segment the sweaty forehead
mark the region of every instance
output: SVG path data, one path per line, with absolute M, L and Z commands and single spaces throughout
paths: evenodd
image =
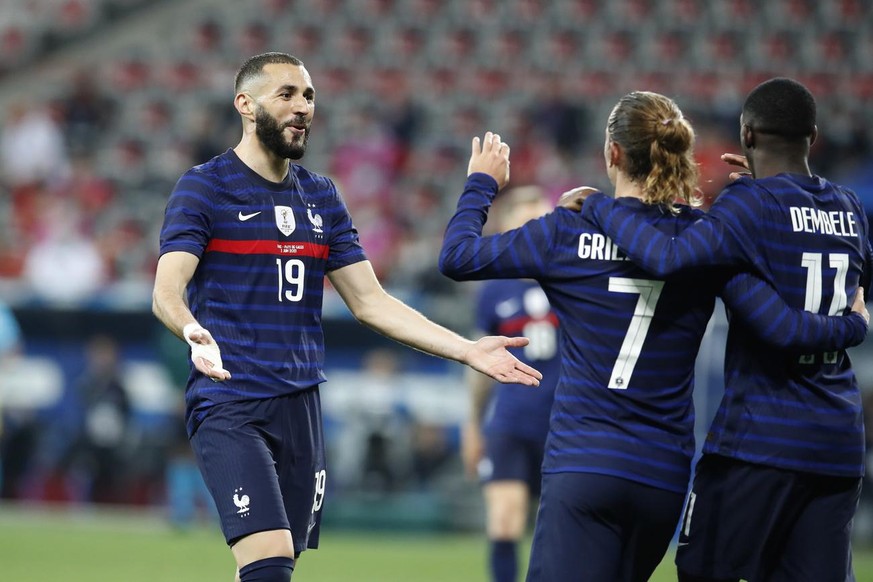
M 264 66 L 262 73 L 255 82 L 253 88 L 261 93 L 268 93 L 275 90 L 280 87 L 290 86 L 299 88 L 301 92 L 308 88 L 313 87 L 311 78 L 307 70 L 301 65 L 297 65 L 281 63 L 272 63 Z

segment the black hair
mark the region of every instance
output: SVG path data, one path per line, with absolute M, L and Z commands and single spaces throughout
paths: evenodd
M 261 74 L 265 65 L 272 64 L 287 64 L 303 66 L 303 62 L 299 59 L 289 54 L 278 52 L 268 52 L 250 57 L 240 68 L 236 75 L 234 84 L 235 92 L 239 93 L 242 87 L 248 82 Z
M 757 132 L 779 136 L 791 140 L 798 140 L 812 136 L 815 131 L 816 119 L 816 103 L 814 97 L 804 85 L 792 79 L 779 77 L 771 79 L 759 85 L 748 94 L 743 107 L 743 122 Z

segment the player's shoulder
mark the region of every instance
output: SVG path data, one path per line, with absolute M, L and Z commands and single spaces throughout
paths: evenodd
M 215 176 L 226 170 L 233 163 L 227 150 L 227 151 L 215 156 L 209 160 L 200 164 L 194 166 L 185 173 L 188 175 L 211 176 Z
M 308 169 L 302 165 L 296 164 L 291 164 L 290 171 L 296 182 L 305 190 L 314 193 L 319 193 L 332 194 L 336 192 L 336 187 L 332 180 L 328 177 Z

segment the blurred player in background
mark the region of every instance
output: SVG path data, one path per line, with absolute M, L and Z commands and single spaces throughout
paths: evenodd
M 860 343 L 867 330 L 862 316 L 828 318 L 789 309 L 763 281 L 739 273 L 724 284 L 729 274 L 723 270 L 658 280 L 628 260 L 592 222 L 565 207 L 507 233 L 481 238 L 482 226 L 493 197 L 509 178 L 509 147 L 489 132 L 483 142 L 474 138 L 466 186 L 447 231 L 440 258 L 440 270 L 456 279 L 533 277 L 540 283 L 561 323 L 561 374 L 556 389 L 545 453 L 542 490 L 527 580 L 531 582 L 579 580 L 590 582 L 646 581 L 661 561 L 676 528 L 687 489 L 694 446 L 692 391 L 696 353 L 712 312 L 717 292 L 736 309 L 735 314 L 771 342 L 794 341 L 805 349 L 820 337 L 822 345 Z M 702 212 L 686 206 L 696 199 L 697 169 L 693 156 L 693 130 L 671 99 L 654 93 L 636 91 L 622 98 L 612 111 L 607 124 L 604 156 L 616 195 L 653 229 L 674 237 L 700 219 Z M 770 310 L 755 310 L 762 302 L 774 305 Z
M 820 582 L 854 580 L 851 562 L 851 530 L 864 470 L 864 436 L 861 394 L 846 352 L 822 348 L 800 352 L 773 352 L 752 336 L 749 327 L 731 320 L 726 351 L 725 393 L 706 440 L 683 520 L 677 557 L 681 581 L 781 580 Z M 729 265 L 751 267 L 778 290 L 788 303 L 815 313 L 840 314 L 847 308 L 848 300 L 869 285 L 873 260 L 865 214 L 855 193 L 811 173 L 808 162 L 809 150 L 817 135 L 815 99 L 803 85 L 787 78 L 772 78 L 748 94 L 740 118 L 740 137 L 745 158 L 727 154 L 726 160 L 747 166 L 752 172 L 728 185 L 707 214 L 680 234 L 665 233 L 650 225 L 633 206 L 597 193 L 584 201 L 583 216 L 595 222 L 621 249 L 653 275 L 662 277 L 694 267 Z M 761 302 L 756 311 L 770 311 L 774 306 Z M 804 331 L 785 328 L 788 335 Z
M 520 385 L 497 384 L 487 376 L 468 370 L 468 384 L 471 395 L 471 416 L 463 432 L 462 451 L 465 468 L 470 475 L 478 475 L 482 482 L 486 509 L 486 531 L 489 542 L 489 565 L 493 582 L 513 582 L 518 578 L 517 547 L 526 530 L 530 499 L 539 495 L 543 455 L 555 385 L 559 376 L 558 334 L 557 319 L 544 292 L 533 279 L 486 281 L 478 290 L 475 315 L 478 329 L 484 333 L 500 335 L 523 335 L 531 340 L 530 344 L 513 352 L 523 361 L 537 368 L 544 376 L 538 389 Z M 501 231 L 513 229 L 550 211 L 551 207 L 541 188 L 534 185 L 507 189 L 499 197 L 491 214 Z
M 186 424 L 199 465 L 216 504 L 224 534 L 236 560 L 238 581 L 290 581 L 296 556 L 307 547 L 317 547 L 326 480 L 322 423 L 318 386 L 323 380 L 322 299 L 326 275 L 357 319 L 381 333 L 414 348 L 466 364 L 501 381 L 537 385 L 540 374 L 511 355 L 506 348 L 527 345 L 525 338 L 485 337 L 474 343 L 432 322 L 382 290 L 364 253 L 343 200 L 330 180 L 289 162 L 304 156 L 315 106 L 315 90 L 308 72 L 297 58 L 281 53 L 268 53 L 250 58 L 236 75 L 234 105 L 241 117 L 243 134 L 238 146 L 183 174 L 170 197 L 165 214 L 153 299 L 153 312 L 169 329 L 190 345 L 193 366 L 186 392 Z

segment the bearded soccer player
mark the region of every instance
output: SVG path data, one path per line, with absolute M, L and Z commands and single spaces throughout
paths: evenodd
M 186 424 L 198 463 L 219 511 L 222 530 L 237 563 L 237 581 L 288 582 L 300 551 L 317 547 L 327 477 L 318 386 L 323 380 L 322 299 L 326 275 L 357 319 L 392 339 L 433 355 L 459 361 L 502 382 L 537 385 L 541 374 L 513 357 L 506 348 L 528 345 L 526 338 L 486 337 L 473 343 L 432 322 L 382 290 L 365 255 L 342 198 L 331 181 L 289 161 L 303 157 L 315 108 L 315 88 L 301 60 L 283 53 L 268 53 L 249 58 L 236 75 L 234 105 L 241 118 L 243 135 L 237 146 L 182 175 L 170 197 L 165 214 L 153 299 L 153 312 L 168 328 L 190 345 L 192 368 L 186 392 Z

